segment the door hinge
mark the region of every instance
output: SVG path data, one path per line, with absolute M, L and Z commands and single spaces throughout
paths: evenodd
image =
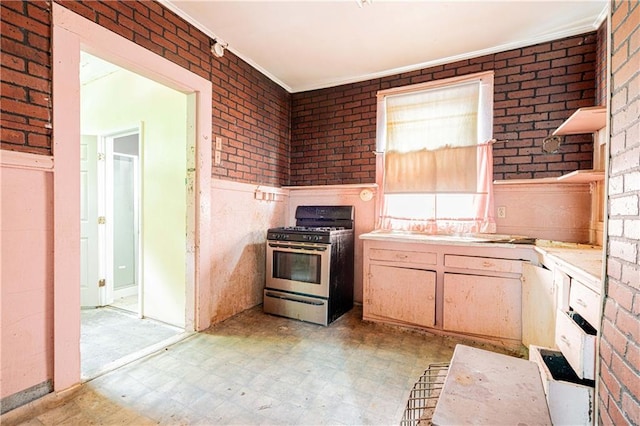
M 98 160 L 101 161 L 105 160 L 105 154 L 103 153 L 98 153 Z
M 99 216 L 98 219 L 98 224 L 106 224 L 106 217 L 104 216 Z
M 100 279 L 98 282 L 98 287 L 105 287 L 106 285 L 106 279 Z

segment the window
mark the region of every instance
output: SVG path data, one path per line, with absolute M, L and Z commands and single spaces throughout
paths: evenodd
M 384 154 L 378 165 L 378 181 L 382 195 L 378 228 L 389 230 L 418 231 L 432 233 L 460 233 L 495 232 L 495 222 L 492 216 L 493 206 L 492 184 L 493 166 L 492 151 L 493 73 L 489 72 L 382 91 L 378 92 L 378 128 L 377 151 Z

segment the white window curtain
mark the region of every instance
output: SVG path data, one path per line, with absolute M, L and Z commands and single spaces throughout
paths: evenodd
M 388 230 L 417 231 L 431 233 L 495 233 L 492 185 L 493 166 L 491 136 L 492 121 L 493 73 L 483 73 L 467 77 L 378 92 L 378 151 L 384 152 L 381 188 L 382 198 L 378 228 Z

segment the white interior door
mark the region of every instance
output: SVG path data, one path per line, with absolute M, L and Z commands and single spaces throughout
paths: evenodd
M 80 264 L 81 272 L 81 307 L 94 307 L 100 304 L 99 290 L 98 255 L 98 227 L 97 176 L 98 140 L 97 136 L 82 135 L 80 153 L 80 182 L 81 194 L 80 199 L 81 209 L 80 213 L 81 227 L 81 238 L 80 242 L 81 260 Z

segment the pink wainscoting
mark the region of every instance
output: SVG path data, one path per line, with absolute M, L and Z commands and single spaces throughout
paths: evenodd
M 211 262 L 211 322 L 217 323 L 247 309 L 262 303 L 265 280 L 265 248 L 267 229 L 284 225 L 287 205 L 287 191 L 275 188 L 213 179 L 211 194 L 211 246 L 210 250 Z
M 53 247 L 52 192 L 53 180 L 52 169 L 28 160 L 39 157 L 39 162 L 50 157 L 22 154 L 23 164 L 7 164 L 7 157 L 16 155 L 10 152 L 6 157 L 3 150 L 1 172 L 1 218 L 0 222 L 1 238 L 1 360 L 0 389 L 2 398 L 12 395 L 25 389 L 53 379 Z
M 289 187 L 289 205 L 286 225 L 295 225 L 295 208 L 300 205 L 353 205 L 355 209 L 355 225 L 354 234 L 355 238 L 354 257 L 354 301 L 362 304 L 363 296 L 363 281 L 362 277 L 363 263 L 363 244 L 358 235 L 370 232 L 374 229 L 375 225 L 376 186 L 372 184 L 365 185 L 341 185 L 294 187 Z M 359 195 L 364 191 L 370 191 L 372 198 L 367 200 L 366 193 L 363 201 Z
M 524 235 L 542 239 L 569 242 L 588 243 L 590 238 L 591 198 L 589 183 L 568 184 L 564 183 L 516 183 L 510 184 L 506 181 L 501 181 L 505 183 L 494 186 L 495 196 L 495 212 L 499 206 L 506 207 L 506 218 L 500 218 L 496 216 L 497 234 Z

